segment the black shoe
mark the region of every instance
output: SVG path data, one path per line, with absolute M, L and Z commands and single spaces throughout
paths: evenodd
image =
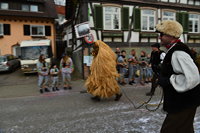
M 127 83 L 126 82 L 122 82 L 122 84 L 126 85 Z
M 100 101 L 101 100 L 100 97 L 96 96 L 95 96 L 91 98 L 92 100 L 96 101 Z
M 52 91 L 56 91 L 54 87 L 53 86 Z
M 121 82 L 121 83 L 119 84 L 123 86 L 127 84 L 125 82 Z
M 116 94 L 116 96 L 114 100 L 117 101 L 119 101 L 122 95 L 123 94 Z
M 119 82 L 120 85 L 125 85 L 121 82 Z
M 145 94 L 147 95 L 145 96 L 153 96 L 155 94 L 151 92 L 149 92 Z
M 70 86 L 67 88 L 70 90 L 73 88 Z
M 62 89 L 66 90 L 69 88 L 65 87 Z
M 133 85 L 132 82 L 129 82 L 129 85 Z
M 83 90 L 81 91 L 79 92 L 81 93 L 87 93 L 87 90 Z
M 46 88 L 45 88 L 45 92 L 51 92 Z
M 59 90 L 56 86 L 56 91 L 60 91 Z
M 134 84 L 136 84 L 136 82 L 134 81 L 131 82 Z
M 43 93 L 43 89 L 40 89 L 40 93 L 42 94 Z
M 147 81 L 145 81 L 145 83 L 150 83 Z
M 145 84 L 145 83 L 141 81 L 140 83 L 143 87 Z

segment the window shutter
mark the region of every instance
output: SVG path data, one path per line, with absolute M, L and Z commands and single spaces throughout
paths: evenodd
M 138 31 L 137 32 L 141 31 L 141 9 L 137 8 L 134 8 L 134 17 L 133 15 L 134 19 L 134 31 Z
M 176 20 L 180 23 L 181 23 L 182 17 L 182 13 L 181 12 L 177 12 L 176 15 Z
M 186 34 L 189 30 L 189 14 L 185 12 L 183 14 L 183 20 L 182 27 L 183 25 L 183 30 Z
M 103 10 L 102 6 L 98 5 L 95 5 L 95 16 L 94 20 L 95 26 L 96 29 L 101 30 L 103 29 L 103 12 L 102 8 Z
M 30 25 L 24 25 L 24 34 L 25 36 L 29 36 L 30 34 Z
M 45 36 L 51 36 L 51 26 L 45 26 Z
M 128 7 L 124 7 L 122 8 L 121 9 L 121 22 L 122 30 L 129 30 L 129 8 Z
M 176 18 L 179 23 L 183 26 L 183 32 L 186 33 L 188 32 L 189 28 L 189 17 L 188 13 L 184 12 L 180 12 L 176 14 Z
M 3 25 L 4 31 L 4 35 L 10 35 L 10 24 L 5 24 Z

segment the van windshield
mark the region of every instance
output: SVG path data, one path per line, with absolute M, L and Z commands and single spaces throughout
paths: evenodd
M 33 60 L 38 59 L 41 54 L 44 54 L 46 58 L 48 58 L 52 57 L 52 50 L 50 46 L 30 46 L 28 47 L 21 47 L 21 59 L 26 60 Z
M 6 61 L 6 57 L 2 56 L 0 56 L 0 63 L 5 62 Z

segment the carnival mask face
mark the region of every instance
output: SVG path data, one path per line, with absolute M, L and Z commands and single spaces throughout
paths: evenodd
M 94 43 L 93 48 L 92 55 L 95 56 L 97 56 L 99 49 L 99 47 L 95 44 Z

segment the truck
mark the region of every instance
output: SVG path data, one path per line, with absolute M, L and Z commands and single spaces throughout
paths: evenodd
M 41 54 L 44 54 L 46 58 L 46 62 L 50 64 L 51 59 L 52 55 L 52 49 L 51 45 L 50 40 L 46 39 L 47 40 L 26 40 L 21 42 L 20 45 L 20 55 L 21 69 L 24 74 L 33 73 L 37 73 L 37 69 L 36 64 L 37 66 L 38 59 Z

